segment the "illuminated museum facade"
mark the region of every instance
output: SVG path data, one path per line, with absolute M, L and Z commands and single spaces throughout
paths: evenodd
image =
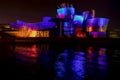
M 40 22 L 32 23 L 25 22 L 20 20 L 16 20 L 16 23 L 10 23 L 10 27 L 16 31 L 8 32 L 8 33 L 17 37 L 78 37 L 83 38 L 90 37 L 94 38 L 99 37 L 106 37 L 106 32 L 109 20 L 108 18 L 95 18 L 95 10 L 88 11 L 84 11 L 80 13 L 82 14 L 76 14 L 75 12 L 75 8 L 71 5 L 62 4 L 60 8 L 57 9 L 57 16 L 54 17 L 46 16 L 42 18 L 44 19 Z

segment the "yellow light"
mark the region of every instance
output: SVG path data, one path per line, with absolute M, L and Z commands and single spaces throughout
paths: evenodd
M 36 37 L 37 35 L 37 31 L 31 31 L 30 35 L 28 36 L 31 37 Z
M 10 26 L 9 25 L 5 25 L 4 28 L 10 28 Z
M 49 31 L 45 31 L 44 33 L 44 37 L 49 37 Z
M 38 31 L 37 34 L 38 37 L 49 37 L 49 31 Z

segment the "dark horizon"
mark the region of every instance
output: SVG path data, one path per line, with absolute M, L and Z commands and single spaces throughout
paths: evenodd
M 40 22 L 44 16 L 50 16 L 55 17 L 56 15 L 57 4 L 58 5 L 59 5 L 64 2 L 69 2 L 67 3 L 73 4 L 73 5 L 75 8 L 77 13 L 82 12 L 80 11 L 95 9 L 96 11 L 96 17 L 102 17 L 109 18 L 110 20 L 109 27 L 111 28 L 116 27 L 114 28 L 119 28 L 120 24 L 119 26 L 119 19 L 118 19 L 120 15 L 118 14 L 120 13 L 119 8 L 119 3 L 114 1 L 114 2 L 106 0 L 99 0 L 95 1 L 93 0 L 89 1 L 85 0 L 58 0 L 54 1 L 46 0 L 39 1 L 41 0 L 23 0 L 25 1 L 19 0 L 21 1 L 17 0 L 13 0 L 9 1 L 1 1 L 0 4 L 0 24 L 7 24 L 11 22 L 15 22 L 18 19 L 23 21 L 32 23 L 36 22 Z

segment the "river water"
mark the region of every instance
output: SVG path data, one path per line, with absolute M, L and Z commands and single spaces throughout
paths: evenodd
M 38 79 L 39 80 L 109 80 L 107 79 L 116 80 L 114 79 L 118 80 L 119 76 L 119 71 L 120 65 L 119 67 L 120 61 L 120 48 L 117 46 L 107 45 L 109 46 L 104 46 L 104 44 L 99 46 L 100 45 L 93 45 L 73 44 L 68 43 L 48 44 L 41 44 L 37 43 L 32 44 L 28 43 L 0 43 L 0 53 L 1 73 L 1 77 L 4 76 L 3 78 L 8 78 L 8 75 L 10 79 L 29 79 L 33 78 L 34 80 Z

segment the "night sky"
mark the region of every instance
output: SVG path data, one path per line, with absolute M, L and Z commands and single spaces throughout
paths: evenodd
M 96 11 L 96 17 L 105 17 L 110 19 L 109 27 L 112 28 L 119 28 L 120 30 L 120 19 L 119 21 L 120 15 L 120 6 L 119 2 L 118 2 L 114 0 L 115 1 L 105 0 L 11 0 L 7 1 L 3 0 L 5 1 L 0 1 L 0 24 L 4 24 L 8 23 L 7 24 L 11 22 L 15 22 L 17 19 L 27 22 L 39 22 L 41 21 L 43 16 L 51 16 L 55 17 L 56 13 L 57 5 L 59 5 L 63 2 L 67 2 L 73 4 L 73 5 L 76 9 L 76 12 L 79 13 L 81 11 L 95 9 Z

